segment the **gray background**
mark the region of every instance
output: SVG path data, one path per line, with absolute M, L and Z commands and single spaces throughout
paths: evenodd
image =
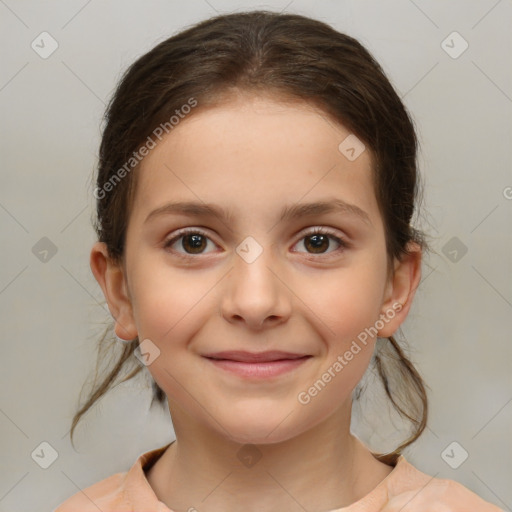
M 89 250 L 95 239 L 91 223 L 93 207 L 91 175 L 95 167 L 103 110 L 123 70 L 140 55 L 185 26 L 215 14 L 260 8 L 300 13 L 331 23 L 335 28 L 358 38 L 379 60 L 414 117 L 422 146 L 420 163 L 426 190 L 420 226 L 431 234 L 435 251 L 425 262 L 421 286 L 403 330 L 413 358 L 430 387 L 431 414 L 427 431 L 405 455 L 417 468 L 439 478 L 455 479 L 505 510 L 512 510 L 512 380 L 510 375 L 512 298 L 512 188 L 511 155 L 512 84 L 512 4 L 511 0 L 453 1 L 276 1 L 270 4 L 216 0 L 123 2 L 0 0 L 0 37 L 3 50 L 0 74 L 1 156 L 0 220 L 2 241 L 0 276 L 0 304 L 2 332 L 2 362 L 0 397 L 1 466 L 0 473 L 0 511 L 49 511 L 74 493 L 114 473 L 127 470 L 142 452 L 164 445 L 174 438 L 168 413 L 149 408 L 150 392 L 147 378 L 120 385 L 90 411 L 76 431 L 76 452 L 71 446 L 68 433 L 83 381 L 92 376 L 96 358 L 96 340 L 109 316 L 100 290 L 89 268 Z M 364 441 L 379 446 L 388 435 L 378 416 L 368 408 L 364 424 L 355 414 L 353 429 Z M 44 60 L 30 46 L 46 30 L 60 45 L 53 54 Z M 45 470 L 30 457 L 43 441 L 50 444 L 59 457 Z M 440 455 L 453 440 L 460 444 L 450 454 L 456 462 L 465 448 L 470 457 L 455 470 Z M 41 246 L 49 243 L 46 236 L 58 251 L 41 262 Z M 449 34 L 456 30 L 470 47 L 455 59 L 464 42 Z

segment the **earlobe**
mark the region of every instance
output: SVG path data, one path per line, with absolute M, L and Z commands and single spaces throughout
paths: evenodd
M 421 264 L 422 256 L 421 247 L 416 243 L 411 242 L 408 247 L 409 253 L 403 256 L 401 261 L 396 260 L 394 274 L 388 283 L 383 300 L 381 314 L 381 319 L 384 314 L 384 327 L 378 331 L 378 337 L 386 338 L 392 335 L 405 320 L 412 304 L 412 301 L 421 278 Z
M 122 266 L 113 262 L 109 256 L 106 244 L 102 242 L 96 242 L 92 248 L 90 256 L 90 264 L 91 270 L 102 290 L 108 305 L 109 310 L 116 323 L 115 328 L 116 335 L 126 339 L 134 339 L 137 335 L 137 330 L 133 318 L 131 302 L 126 292 L 125 278 Z

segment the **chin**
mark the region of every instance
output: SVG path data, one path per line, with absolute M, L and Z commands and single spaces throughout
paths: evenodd
M 287 432 L 274 433 L 272 430 L 275 426 L 273 427 L 269 427 L 264 430 L 259 430 L 254 428 L 243 428 L 236 432 L 230 431 L 229 439 L 234 442 L 243 445 L 265 445 L 274 444 L 286 441 L 295 436 Z
M 304 431 L 304 423 L 294 424 L 293 415 L 282 414 L 285 408 L 281 408 L 280 413 L 273 414 L 268 411 L 259 414 L 249 413 L 243 415 L 239 413 L 235 416 L 227 418 L 220 422 L 226 429 L 223 433 L 228 436 L 231 441 L 241 444 L 263 445 L 284 442 L 298 435 Z

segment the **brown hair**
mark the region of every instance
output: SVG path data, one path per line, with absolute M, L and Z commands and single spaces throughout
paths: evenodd
M 389 269 L 408 252 L 411 241 L 428 250 L 424 234 L 410 225 L 419 193 L 419 179 L 416 160 L 417 140 L 412 120 L 379 64 L 357 40 L 335 30 L 325 23 L 296 14 L 279 14 L 262 10 L 218 16 L 201 22 L 161 42 L 131 65 L 124 74 L 107 108 L 100 149 L 95 195 L 97 199 L 97 219 L 94 225 L 99 241 L 105 243 L 113 262 L 122 263 L 126 230 L 136 184 L 136 165 L 119 180 L 119 172 L 154 132 L 155 128 L 168 120 L 193 97 L 200 107 L 217 104 L 231 92 L 240 91 L 267 93 L 316 105 L 331 119 L 342 124 L 359 138 L 370 150 L 374 165 L 372 176 L 378 205 L 384 222 Z M 372 360 L 392 405 L 413 427 L 413 434 L 391 453 L 375 455 L 383 462 L 394 465 L 403 448 L 415 441 L 425 429 L 427 418 L 427 397 L 423 380 L 392 335 L 388 343 L 378 344 Z M 144 368 L 134 360 L 133 352 L 140 340 L 136 339 L 123 347 L 115 363 L 99 385 L 94 387 L 86 402 L 76 413 L 72 421 L 71 435 L 82 416 L 108 391 L 124 369 L 132 364 L 136 367 L 118 383 L 131 379 Z M 108 354 L 112 355 L 116 344 L 112 322 L 98 343 L 98 364 Z M 163 406 L 167 397 L 152 378 L 153 390 L 152 406 L 155 400 Z

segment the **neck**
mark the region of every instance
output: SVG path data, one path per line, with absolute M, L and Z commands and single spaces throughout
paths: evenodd
M 392 468 L 378 461 L 360 441 L 350 434 L 350 408 L 342 407 L 318 425 L 294 437 L 277 443 L 253 445 L 235 442 L 194 422 L 189 416 L 184 416 L 182 411 L 173 411 L 173 423 L 177 439 L 148 472 L 147 478 L 157 497 L 172 510 L 198 510 L 212 512 L 239 512 L 241 503 L 246 511 L 270 512 L 277 510 L 321 512 L 348 506 L 366 495 L 388 475 Z

